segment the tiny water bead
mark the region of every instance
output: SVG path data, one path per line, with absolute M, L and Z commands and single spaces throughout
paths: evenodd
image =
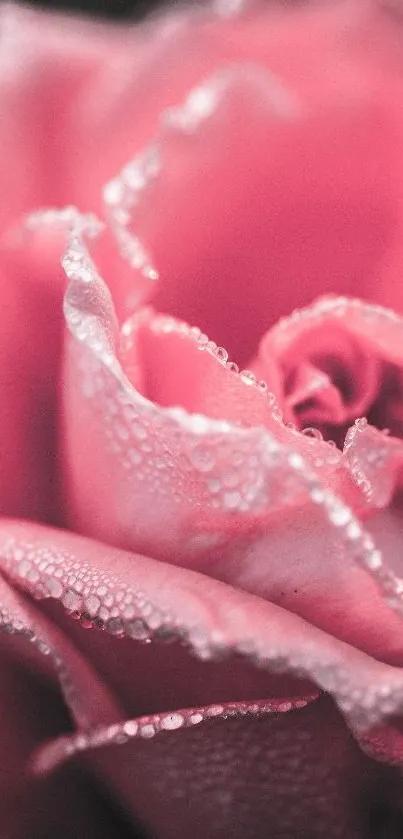
M 3 607 L 0 600 L 0 632 L 4 632 L 8 635 L 19 636 L 33 646 L 40 655 L 51 659 L 54 670 L 59 683 L 62 694 L 67 706 L 78 724 L 89 729 L 92 723 L 91 712 L 87 713 L 86 705 L 82 700 L 81 692 L 70 667 L 57 650 L 46 638 L 41 636 L 40 630 L 26 621 L 11 613 L 7 608 Z
M 364 417 L 360 418 L 355 419 L 355 426 L 361 431 L 365 429 L 368 425 L 368 420 Z
M 63 569 L 61 602 L 72 617 L 79 620 L 83 628 L 106 631 L 118 640 L 125 637 L 138 642 L 176 640 L 186 645 L 192 653 L 202 660 L 221 660 L 224 651 L 229 655 L 243 655 L 254 665 L 278 672 L 287 672 L 312 679 L 321 687 L 329 691 L 348 713 L 354 724 L 368 725 L 368 720 L 375 721 L 403 704 L 403 678 L 398 671 L 385 674 L 385 682 L 371 686 L 354 686 L 355 673 L 349 670 L 349 664 L 332 658 L 333 654 L 325 666 L 322 647 L 315 654 L 315 647 L 309 650 L 286 650 L 283 641 L 278 645 L 270 634 L 270 643 L 262 638 L 230 640 L 217 627 L 213 628 L 188 622 L 176 615 L 167 612 L 160 603 L 158 591 L 151 600 L 141 589 L 125 584 L 112 573 L 106 574 L 90 564 L 54 547 L 50 552 L 13 537 L 2 547 L 3 565 L 8 576 L 35 597 L 52 597 L 52 586 L 47 586 L 48 578 L 54 576 L 58 567 Z M 349 509 L 323 489 L 312 476 L 308 476 L 312 483 L 312 501 L 323 507 L 333 525 L 350 542 L 357 557 L 382 582 L 389 597 L 401 603 L 401 593 L 383 567 L 380 552 L 375 549 L 371 537 L 365 533 Z M 155 721 L 144 720 L 144 725 L 153 725 L 155 730 L 174 730 L 180 721 L 176 711 L 164 716 L 165 723 L 155 727 Z M 302 474 L 306 472 L 304 460 L 293 453 L 291 467 Z M 29 572 L 33 567 L 38 570 L 39 579 L 35 583 L 29 580 Z M 211 716 L 221 713 L 218 705 L 212 705 L 207 713 Z M 98 602 L 95 598 L 102 600 L 102 605 L 98 610 Z M 388 684 L 392 674 L 394 679 L 393 684 Z
M 242 382 L 248 385 L 252 385 L 256 384 L 256 378 L 252 371 L 248 370 L 242 370 L 239 374 L 240 378 Z
M 61 597 L 61 601 L 62 603 L 68 611 L 75 612 L 81 608 L 82 604 L 82 598 L 80 594 L 75 590 L 70 588 L 66 588 Z
M 189 457 L 194 467 L 201 472 L 210 472 L 215 465 L 216 459 L 214 451 L 209 447 L 197 444 L 189 450 Z
M 317 429 L 313 427 L 305 427 L 307 428 L 303 428 L 301 433 L 305 436 L 312 439 L 313 440 L 323 441 L 323 436 L 321 432 Z
M 366 420 L 370 425 L 380 430 L 387 426 L 394 438 L 403 439 L 403 424 L 401 420 L 401 406 L 403 402 L 403 368 L 399 349 L 402 345 L 403 321 L 401 316 L 390 310 L 352 298 L 328 296 L 303 309 L 297 310 L 274 326 L 267 339 L 266 350 L 271 349 L 284 366 L 287 389 L 286 397 L 297 419 L 299 428 L 310 425 L 319 427 L 325 439 L 333 438 L 341 451 L 347 431 L 357 421 L 362 426 Z
M 168 731 L 175 730 L 182 727 L 185 721 L 184 715 L 177 713 L 172 713 L 162 718 L 161 723 L 161 728 Z
M 100 380 L 98 391 L 107 404 L 107 410 L 102 411 L 102 428 L 108 425 L 108 418 L 111 414 L 111 431 L 115 436 L 113 440 L 114 446 L 120 446 L 123 455 L 122 464 L 138 484 L 137 454 L 132 458 L 126 455 L 134 436 L 140 443 L 143 435 L 142 452 L 149 456 L 143 470 L 150 486 L 161 494 L 168 492 L 164 481 L 158 473 L 167 462 L 166 453 L 161 447 L 155 431 L 158 421 L 162 421 L 162 413 L 140 404 L 134 397 L 130 406 L 130 396 L 123 388 L 118 391 L 123 400 L 120 406 L 111 374 L 109 378 L 111 395 L 106 392 L 106 379 L 97 370 Z M 255 477 L 239 493 L 237 488 L 226 487 L 223 478 L 230 473 L 228 466 L 228 456 L 209 443 L 205 451 L 198 452 L 196 435 L 210 432 L 210 423 L 206 417 L 186 417 L 181 413 L 181 423 L 192 431 L 186 438 L 186 444 L 178 442 L 178 447 L 187 451 L 190 463 L 200 475 L 206 474 L 205 485 L 207 499 L 209 494 L 214 496 L 211 500 L 211 507 L 243 512 L 252 509 L 261 509 L 268 500 L 268 495 L 264 495 L 268 474 L 259 482 Z M 273 394 L 269 392 L 266 383 L 256 382 L 253 372 L 249 370 L 240 371 L 229 361 L 223 348 L 218 346 L 196 328 L 183 324 L 179 327 L 184 335 L 190 335 L 203 351 L 208 353 L 234 375 L 238 376 L 246 387 L 259 389 L 261 396 L 265 394 L 273 416 L 278 422 L 282 422 L 282 414 Z M 118 378 L 121 374 L 117 361 L 106 348 L 106 344 L 93 333 L 89 334 L 87 321 L 80 322 L 81 312 L 77 309 L 69 312 L 71 331 L 82 344 L 89 337 L 89 344 L 99 367 Z M 87 263 L 86 252 L 78 242 L 76 231 L 67 252 L 72 261 L 67 267 L 74 290 L 79 285 L 86 288 L 86 295 L 91 282 L 100 288 L 100 280 L 93 268 L 92 263 Z M 85 601 L 86 592 L 79 589 L 81 583 L 70 580 L 69 590 L 63 593 L 67 607 L 73 612 L 84 610 L 86 622 L 91 619 L 91 606 L 86 610 Z M 126 427 L 118 420 L 117 412 L 120 408 L 132 411 L 131 419 Z M 278 465 L 283 462 L 285 454 L 278 446 L 276 452 L 270 450 L 271 468 L 273 473 L 274 456 L 278 458 Z M 360 542 L 359 532 L 352 534 L 357 525 L 351 522 L 346 531 L 346 538 Z M 320 502 L 328 513 L 331 508 L 326 506 L 326 495 L 322 488 L 315 490 L 315 503 L 319 503 L 319 497 L 325 499 Z M 321 432 L 315 429 L 305 429 L 305 436 L 311 437 L 314 442 L 321 442 Z M 358 466 L 354 465 L 353 473 L 362 487 L 367 488 L 365 475 L 361 474 Z M 37 586 L 38 569 L 31 568 L 27 575 L 28 582 Z M 224 437 L 233 432 L 231 426 L 222 424 L 222 430 L 216 435 Z M 217 492 L 212 492 L 207 482 L 207 473 L 209 478 L 218 481 Z M 367 546 L 362 553 L 363 560 L 371 565 L 370 551 Z M 93 275 L 82 275 L 78 269 L 80 264 L 86 268 L 90 266 Z M 337 318 L 346 311 L 347 303 L 341 307 L 338 301 Z M 171 499 L 181 500 L 180 489 L 171 493 Z M 356 429 L 361 432 L 365 430 L 365 424 L 360 419 Z M 172 328 L 172 319 L 165 318 L 165 327 Z M 224 463 L 223 468 L 214 472 L 217 461 Z M 314 463 L 319 469 L 323 464 L 323 458 Z M 301 488 L 307 489 L 309 481 L 302 481 Z M 59 591 L 58 584 L 52 584 L 54 593 Z M 110 613 L 109 619 L 116 620 L 118 615 Z M 102 620 L 109 620 L 103 612 Z M 266 447 L 270 448 L 269 441 L 265 440 Z M 70 294 L 70 301 L 77 299 Z M 133 445 L 133 450 L 137 453 L 138 448 Z M 295 493 L 299 484 L 295 481 Z M 102 609 L 110 608 L 103 603 Z M 388 330 L 392 327 L 388 319 Z M 179 438 L 182 430 L 177 429 Z M 127 427 L 130 431 L 129 437 L 126 432 Z M 292 482 L 297 475 L 291 475 Z M 128 404 L 124 405 L 123 395 Z M 132 413 L 137 411 L 136 419 Z M 164 320 L 161 315 L 161 326 Z M 337 513 L 334 519 L 339 520 Z M 175 418 L 172 411 L 170 417 Z
M 223 348 L 221 347 L 217 347 L 214 353 L 215 357 L 222 363 L 226 366 L 228 359 L 228 355 L 227 351 Z
M 122 454 L 122 467 L 136 483 L 145 481 L 161 495 L 168 492 L 169 478 L 168 471 L 175 468 L 175 459 L 171 463 L 166 451 L 158 451 L 155 431 L 159 412 L 155 411 L 149 417 L 150 433 L 147 429 L 145 422 L 147 414 L 151 412 L 144 407 L 135 419 L 133 411 L 129 421 L 126 415 L 124 424 L 116 412 L 117 398 L 108 401 L 110 411 L 103 412 L 103 428 L 108 430 L 108 414 L 112 414 L 110 429 L 110 446 L 114 454 Z M 249 370 L 238 372 L 238 368 L 229 361 L 226 351 L 211 340 L 196 327 L 190 327 L 185 323 L 172 322 L 172 318 L 162 315 L 156 317 L 153 328 L 163 330 L 174 329 L 184 336 L 191 337 L 203 351 L 208 353 L 235 375 L 239 376 L 244 386 L 256 388 L 267 399 L 273 420 L 282 423 L 282 411 L 276 403 L 274 394 L 269 391 L 266 382 L 261 379 L 257 381 L 253 372 Z M 199 473 L 210 472 L 215 468 L 216 456 L 210 442 L 205 452 L 198 450 L 197 445 L 189 445 L 189 460 Z M 245 488 L 242 492 L 242 498 L 235 492 L 222 494 L 221 501 L 224 509 L 243 509 L 248 509 L 250 504 L 247 495 L 253 497 L 255 493 Z M 179 503 L 181 497 L 177 490 L 171 494 L 172 501 Z M 133 435 L 141 443 L 140 447 L 131 445 Z M 212 506 L 220 505 L 219 495 L 211 501 Z M 210 430 L 207 418 L 199 417 L 207 426 L 206 431 Z M 142 464 L 143 453 L 147 455 L 146 463 Z M 130 411 L 130 403 L 124 407 L 125 412 Z M 99 278 L 94 274 L 94 283 L 99 282 Z M 140 473 L 137 467 L 141 464 L 142 468 Z M 101 386 L 105 391 L 105 382 Z
M 153 319 L 151 326 L 154 331 L 168 332 L 173 332 L 184 337 L 190 338 L 195 342 L 197 347 L 200 351 L 209 353 L 229 371 L 237 375 L 244 385 L 256 387 L 262 394 L 266 394 L 269 404 L 272 408 L 273 416 L 277 419 L 282 417 L 280 410 L 276 404 L 275 395 L 269 389 L 265 380 L 261 379 L 257 381 L 255 374 L 249 369 L 240 370 L 238 365 L 234 362 L 229 360 L 228 353 L 224 347 L 219 346 L 196 326 L 190 326 L 186 322 L 176 320 L 168 316 L 156 314 Z
M 261 718 L 270 715 L 287 714 L 304 708 L 316 699 L 316 695 L 288 700 L 256 700 L 252 702 L 227 703 L 180 710 L 132 719 L 106 726 L 102 726 L 86 732 L 62 737 L 40 748 L 35 761 L 35 773 L 46 774 L 68 759 L 80 752 L 101 748 L 107 745 L 121 745 L 137 738 L 149 740 L 160 734 L 166 736 L 181 729 L 192 728 L 201 724 L 217 722 L 248 717 Z

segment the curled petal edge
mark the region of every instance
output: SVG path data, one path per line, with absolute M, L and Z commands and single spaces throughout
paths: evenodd
M 68 244 L 61 262 L 69 281 L 64 303 L 66 325 L 74 344 L 82 346 L 100 369 L 105 372 L 116 391 L 117 401 L 136 410 L 128 429 L 146 416 L 149 426 L 164 427 L 174 436 L 181 452 L 206 442 L 214 447 L 218 441 L 225 443 L 226 451 L 222 465 L 224 471 L 230 467 L 233 448 L 255 457 L 260 467 L 252 485 L 228 508 L 228 493 L 223 494 L 220 513 L 244 515 L 249 514 L 262 516 L 284 506 L 288 507 L 307 499 L 321 510 L 333 533 L 344 542 L 352 559 L 372 576 L 389 605 L 403 615 L 403 581 L 388 567 L 370 535 L 353 512 L 355 504 L 362 510 L 362 492 L 360 504 L 354 496 L 358 473 L 362 474 L 357 442 L 368 435 L 376 444 L 382 433 L 367 426 L 365 420 L 360 420 L 350 434 L 344 455 L 323 441 L 307 438 L 282 424 L 278 415 L 273 418 L 273 431 L 263 427 L 243 428 L 228 422 L 188 413 L 179 407 L 164 408 L 153 403 L 139 393 L 127 378 L 118 358 L 119 332 L 111 294 L 95 267 L 85 241 L 99 235 L 103 225 L 92 215 L 83 215 L 72 206 L 63 210 L 48 209 L 31 216 L 28 223 L 31 228 L 47 225 L 59 227 L 67 234 Z M 196 473 L 197 482 L 192 513 L 202 499 L 208 510 L 211 497 L 204 468 Z M 401 448 L 399 442 L 381 435 L 386 455 L 394 457 L 400 469 Z M 218 502 L 215 497 L 212 515 L 216 515 Z M 336 493 L 329 490 L 329 484 L 336 487 Z M 386 494 L 390 498 L 390 486 Z
M 100 681 L 98 676 L 66 637 L 27 601 L 0 575 L 0 632 L 10 637 L 18 637 L 33 647 L 43 660 L 43 669 L 49 676 L 57 679 L 64 700 L 77 726 L 84 731 L 98 724 L 115 721 L 122 715 L 119 706 L 110 692 Z
M 36 775 L 44 775 L 51 772 L 64 762 L 77 756 L 106 746 L 119 745 L 138 739 L 151 739 L 155 736 L 193 727 L 212 720 L 224 720 L 235 718 L 261 717 L 272 714 L 284 714 L 305 707 L 317 698 L 318 692 L 304 698 L 281 700 L 229 703 L 180 709 L 167 713 L 128 719 L 122 722 L 96 728 L 89 732 L 82 732 L 69 736 L 64 736 L 51 741 L 42 746 L 33 757 L 32 770 Z
M 403 716 L 403 672 L 400 668 L 382 663 L 336 639 L 282 608 L 198 573 L 104 546 L 79 536 L 19 522 L 3 522 L 0 529 L 0 553 L 3 572 L 12 584 L 37 599 L 54 598 L 88 629 L 103 630 L 118 638 L 127 638 L 137 642 L 164 640 L 167 636 L 180 641 L 195 655 L 204 660 L 213 660 L 224 655 L 240 655 L 255 666 L 276 673 L 287 673 L 309 681 L 321 691 L 331 694 L 356 738 L 367 741 L 372 729 L 388 726 L 390 718 Z M 393 748 L 403 750 L 403 740 L 398 728 L 394 731 Z M 169 722 L 162 724 L 165 713 L 158 716 L 162 730 L 169 730 Z M 82 578 L 86 584 L 86 593 L 79 588 Z M 106 726 L 104 722 L 100 735 L 102 740 Z M 269 699 L 266 710 L 274 710 Z M 257 703 L 242 703 L 249 707 Z M 100 726 L 92 725 L 91 731 Z

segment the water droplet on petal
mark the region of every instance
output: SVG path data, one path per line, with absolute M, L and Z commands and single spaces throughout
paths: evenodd
M 232 488 L 236 487 L 239 483 L 239 473 L 234 470 L 229 470 L 224 476 L 223 480 L 223 484 L 228 488 Z
M 114 635 L 122 635 L 124 631 L 124 626 L 122 621 L 119 617 L 114 617 L 107 621 L 106 627 L 109 632 Z
M 28 559 L 24 559 L 19 562 L 18 567 L 18 571 L 19 575 L 23 578 L 27 577 L 28 574 L 31 569 L 31 563 Z
M 86 611 L 91 617 L 96 616 L 101 606 L 101 602 L 99 598 L 94 595 L 89 595 L 86 599 L 85 597 L 84 606 Z
M 272 409 L 272 418 L 278 422 L 281 422 L 283 418 L 283 413 L 279 406 L 275 404 L 273 404 Z
M 156 732 L 154 726 L 150 724 L 146 724 L 140 729 L 140 733 L 142 737 L 148 739 L 154 737 Z
M 128 453 L 130 460 L 133 465 L 137 465 L 141 463 L 142 459 L 143 459 L 141 453 L 136 449 L 130 449 Z
M 208 472 L 215 466 L 215 457 L 211 449 L 201 445 L 196 445 L 189 453 L 189 458 L 196 469 L 201 472 Z
M 149 631 L 144 621 L 140 619 L 134 619 L 136 620 L 129 621 L 126 627 L 126 631 L 130 637 L 136 640 L 147 640 L 149 637 Z
M 214 354 L 217 359 L 225 365 L 228 359 L 228 354 L 226 350 L 222 347 L 217 347 L 215 352 Z
M 63 593 L 63 587 L 60 581 L 56 578 L 49 577 L 46 581 L 46 585 L 49 595 L 54 598 L 60 599 Z
M 250 385 L 255 384 L 256 380 L 256 378 L 252 371 L 248 370 L 242 370 L 239 375 L 241 379 L 245 384 Z
M 239 492 L 225 492 L 224 495 L 224 504 L 226 508 L 230 510 L 234 510 L 238 508 L 240 504 L 241 500 L 241 496 Z
M 212 478 L 208 480 L 208 487 L 211 493 L 215 494 L 219 492 L 221 488 L 221 484 L 219 480 L 216 478 Z
M 139 424 L 140 423 L 137 423 L 133 424 L 132 430 L 134 434 L 138 439 L 142 440 L 146 438 L 147 436 L 147 432 L 143 425 Z
M 336 504 L 329 512 L 329 519 L 337 526 L 343 527 L 348 524 L 351 520 L 351 513 L 348 507 L 342 505 Z
M 307 437 L 310 438 L 320 441 L 324 440 L 323 439 L 323 436 L 321 432 L 317 429 L 312 427 L 307 427 L 302 430 L 302 434 Z
M 61 600 L 62 604 L 70 611 L 76 611 L 80 609 L 82 602 L 81 596 L 78 592 L 71 588 L 67 588 L 63 594 Z
M 162 718 L 161 723 L 161 727 L 167 731 L 171 730 L 175 730 L 181 727 L 184 723 L 184 718 L 181 714 L 177 713 L 171 713 Z
M 224 707 L 221 705 L 211 705 L 207 710 L 207 716 L 212 717 L 220 716 L 224 711 Z

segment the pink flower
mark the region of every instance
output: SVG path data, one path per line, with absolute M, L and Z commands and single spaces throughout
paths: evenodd
M 1 754 L 0 785 L 1 836 L 8 837 L 153 837 L 157 839 L 394 838 L 402 833 L 403 673 L 401 518 L 403 387 L 403 300 L 401 288 L 402 20 L 394 4 L 338 0 L 333 3 L 242 8 L 217 0 L 214 6 L 172 13 L 141 27 L 114 29 L 4 6 L 1 10 L 1 168 L 0 495 Z

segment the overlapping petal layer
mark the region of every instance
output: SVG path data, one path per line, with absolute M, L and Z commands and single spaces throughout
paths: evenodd
M 86 221 L 69 210 L 73 234 L 63 262 L 70 281 L 65 301 L 67 328 L 64 429 L 65 433 L 65 484 L 69 498 L 70 523 L 83 532 L 169 562 L 197 568 L 281 604 L 361 648 L 392 661 L 401 660 L 401 622 L 385 604 L 378 587 L 381 582 L 400 610 L 398 568 L 389 569 L 389 557 L 383 559 L 346 502 L 360 509 L 389 502 L 401 461 L 400 444 L 361 424 L 351 433 L 344 456 L 324 441 L 307 438 L 282 425 L 266 393 L 256 391 L 256 400 L 267 400 L 266 427 L 247 428 L 242 424 L 187 413 L 181 408 L 164 408 L 142 395 L 128 379 L 120 363 L 119 336 L 111 297 L 73 225 L 86 226 Z M 141 317 L 130 348 L 124 357 L 134 380 L 140 375 L 143 390 L 149 370 L 141 357 Z M 234 375 L 217 358 L 210 355 L 205 362 L 217 365 L 217 384 Z M 253 384 L 239 379 L 238 387 L 245 387 L 245 401 Z M 195 373 L 201 382 L 205 373 L 202 361 Z M 48 219 L 60 223 L 60 215 L 50 212 Z M 209 377 L 212 392 L 223 394 Z M 154 349 L 148 348 L 148 362 L 152 364 Z M 368 456 L 374 448 L 373 436 L 378 459 Z
M 150 738 L 146 723 L 143 736 L 133 738 L 122 735 L 120 746 L 109 745 L 91 753 L 90 757 L 100 777 L 107 780 L 110 788 L 127 812 L 141 818 L 150 835 L 168 839 L 192 833 L 198 839 L 243 839 L 246 835 L 252 839 L 266 839 L 268 825 L 273 839 L 298 836 L 302 839 L 321 839 L 325 835 L 333 839 L 365 839 L 376 835 L 379 823 L 389 839 L 398 839 L 401 823 L 397 805 L 399 790 L 397 773 L 368 760 L 353 741 L 328 699 L 324 698 L 306 708 L 278 714 L 232 717 L 230 711 L 226 719 L 212 718 L 199 725 Z M 132 724 L 128 723 L 127 731 L 132 731 Z
M 57 430 L 58 377 L 62 346 L 62 300 L 64 288 L 63 277 L 59 264 L 61 242 L 44 235 L 35 240 L 18 237 L 0 255 L 1 310 L 0 319 L 0 436 L 1 458 L 0 491 L 0 511 L 2 515 L 24 516 L 45 521 L 61 521 L 57 456 L 58 452 Z
M 144 640 L 151 636 L 164 637 L 169 633 L 184 640 L 200 657 L 208 660 L 220 654 L 237 652 L 270 669 L 292 673 L 315 682 L 321 688 L 332 693 L 355 730 L 367 728 L 399 710 L 403 699 L 402 670 L 379 662 L 331 637 L 279 607 L 194 572 L 104 546 L 75 535 L 18 522 L 4 522 L 1 526 L 1 546 L 2 568 L 12 582 L 36 597 L 59 599 L 67 611 L 81 617 L 85 625 L 103 628 L 113 636 Z M 114 656 L 106 656 L 102 668 L 114 670 Z M 80 646 L 85 648 L 87 634 L 79 630 Z M 98 649 L 102 650 L 102 634 L 99 639 Z M 131 674 L 128 683 L 136 686 Z
M 4 758 L 0 769 L 1 823 L 2 835 L 8 839 L 25 839 L 26 835 L 47 836 L 56 831 L 63 839 L 70 839 L 82 830 L 87 837 L 107 835 L 113 824 L 117 822 L 93 781 L 82 772 L 64 772 L 58 777 L 35 782 L 29 767 L 34 751 L 47 739 L 67 734 L 75 724 L 82 729 L 119 719 L 119 704 L 68 638 L 30 602 L 8 584 L 1 575 L 0 580 L 0 648 L 1 670 L 0 704 L 2 719 L 0 739 Z
M 392 717 L 400 713 L 403 700 L 402 669 L 384 665 L 316 629 L 283 609 L 192 572 L 112 549 L 74 535 L 17 522 L 1 524 L 1 570 L 14 585 L 40 600 L 40 604 L 65 630 L 71 624 L 70 634 L 107 684 L 115 684 L 125 673 L 125 684 L 120 680 L 119 695 L 132 710 L 143 708 L 143 717 L 84 730 L 79 736 L 55 741 L 38 754 L 36 769 L 49 770 L 52 764 L 84 750 L 94 773 L 104 780 L 126 811 L 164 839 L 194 824 L 199 837 L 249 834 L 257 839 L 264 836 L 268 818 L 278 834 L 292 835 L 303 812 L 309 836 L 321 836 L 326 828 L 331 836 L 367 837 L 378 809 L 397 807 L 398 775 L 384 770 L 360 753 L 327 698 L 305 705 L 315 692 L 302 682 L 282 681 L 281 672 L 307 679 L 333 695 L 357 737 L 368 747 L 371 728 L 388 740 L 395 761 L 402 748 L 401 734 Z M 214 674 L 214 658 L 222 658 L 209 694 L 222 698 L 211 706 L 182 708 L 199 667 L 188 658 L 184 668 L 181 649 L 175 642 L 158 655 L 158 641 L 169 636 L 180 638 L 204 660 L 200 672 Z M 223 654 L 243 656 L 250 663 L 245 669 L 235 662 L 232 683 Z M 57 600 L 82 623 L 61 618 L 60 609 L 46 607 L 49 598 Z M 252 698 L 234 704 L 228 703 L 231 686 Z M 170 818 L 160 821 L 156 795 L 169 806 Z M 201 819 L 201 812 L 208 813 L 220 803 L 220 819 Z M 325 733 L 329 747 L 325 767 L 320 763 Z M 282 701 L 270 699 L 271 693 L 289 688 Z M 94 704 L 92 691 L 87 681 L 80 689 Z M 148 667 L 142 651 L 152 649 L 152 667 Z M 178 705 L 166 708 L 169 694 Z M 261 701 L 252 702 L 253 691 L 259 691 Z M 110 750 L 119 744 L 119 757 Z M 201 695 L 196 681 L 194 693 Z
M 278 14 L 271 9 L 226 19 L 222 3 L 194 18 L 182 13 L 147 28 L 143 40 L 91 29 L 91 49 L 74 24 L 46 39 L 51 48 L 37 60 L 38 27 L 31 15 L 3 13 L 12 79 L 19 68 L 12 49 L 24 36 L 31 83 L 10 105 L 15 136 L 22 106 L 54 162 L 42 172 L 30 158 L 32 180 L 20 182 L 20 158 L 5 176 L 5 188 L 16 182 L 9 217 L 38 200 L 55 202 L 76 199 L 85 209 L 97 207 L 99 186 L 134 153 L 144 151 L 105 191 L 110 221 L 134 271 L 114 272 L 108 244 L 106 272 L 114 300 L 95 270 L 70 209 L 65 216 L 71 242 L 63 264 L 70 280 L 65 302 L 67 330 L 61 424 L 65 521 L 89 535 L 129 549 L 126 553 L 72 536 L 12 522 L 0 525 L 1 568 L 8 580 L 3 599 L 40 625 L 51 647 L 68 662 L 91 722 L 76 714 L 79 731 L 65 738 L 65 719 L 26 734 L 29 749 L 45 737 L 64 736 L 38 754 L 43 768 L 82 749 L 129 813 L 160 839 L 186 835 L 261 839 L 273 823 L 273 834 L 294 836 L 304 819 L 309 837 L 368 838 L 378 817 L 368 801 L 390 810 L 397 775 L 377 767 L 359 751 L 327 697 L 305 706 L 315 685 L 331 694 L 363 747 L 384 760 L 401 763 L 402 659 L 400 520 L 397 509 L 386 511 L 401 477 L 401 444 L 362 422 L 351 430 L 344 453 L 282 425 L 277 405 L 250 373 L 236 374 L 222 351 L 192 329 L 160 316 L 119 329 L 116 318 L 149 298 L 157 310 L 188 319 L 225 344 L 241 363 L 254 356 L 259 338 L 278 316 L 325 289 L 348 293 L 359 283 L 363 296 L 383 299 L 400 309 L 401 201 L 394 184 L 400 175 L 402 50 L 386 18 L 368 4 L 344 3 Z M 44 265 L 36 277 L 7 288 L 0 365 L 19 373 L 1 383 L 2 512 L 61 521 L 49 503 L 54 487 L 56 379 L 60 357 L 59 280 Z M 30 687 L 30 677 L 8 664 L 4 691 Z M 43 95 L 50 66 L 55 69 L 65 108 Z M 356 411 L 380 386 L 373 368 L 353 402 Z M 377 312 L 377 327 L 387 359 L 399 346 Z M 266 364 L 269 390 L 281 396 L 278 358 Z M 38 323 L 32 317 L 34 296 L 46 326 L 47 346 L 38 346 Z M 46 699 L 55 678 L 46 665 L 40 671 Z M 322 765 L 324 728 L 334 760 Z M 171 636 L 170 647 L 139 643 Z M 8 585 L 40 600 L 35 608 Z M 130 126 L 141 102 L 143 115 L 139 129 Z M 0 125 L 4 147 L 10 149 L 8 126 Z M 313 372 L 306 368 L 299 383 L 301 393 Z M 364 530 L 359 520 L 382 508 Z M 394 817 L 381 816 L 392 838 Z M 334 391 L 326 408 L 342 408 Z M 12 277 L 16 262 L 13 255 L 4 270 Z M 190 660 L 182 641 L 203 660 Z M 103 749 L 121 744 L 119 758 Z M 114 119 L 114 143 L 104 129 Z M 14 795 L 16 772 L 10 774 L 10 798 Z M 47 243 L 38 256 L 54 256 Z M 167 380 L 170 359 L 177 378 Z M 21 824 L 9 828 L 20 839 Z M 8 728 L 14 750 L 14 722 Z M 160 801 L 171 808 L 166 820 Z
M 281 383 L 278 387 L 282 404 L 288 407 L 288 414 L 301 425 L 325 428 L 330 437 L 334 432 L 340 436 L 355 419 L 364 415 L 381 430 L 388 424 L 388 432 L 398 438 L 402 436 L 401 418 L 403 406 L 402 363 L 403 320 L 394 312 L 356 299 L 329 296 L 315 301 L 312 306 L 292 313 L 267 332 L 261 341 L 256 363 L 263 377 L 266 366 L 271 371 L 274 359 L 278 366 Z
M 141 263 L 140 244 L 145 266 L 160 274 L 161 281 L 118 286 L 115 297 L 119 312 L 136 305 L 138 298 L 152 295 L 157 308 L 197 325 L 225 347 L 242 365 L 252 356 L 263 333 L 283 315 L 325 291 L 353 294 L 358 282 L 363 296 L 377 299 L 383 269 L 399 225 L 399 198 L 392 186 L 402 128 L 396 115 L 399 90 L 396 69 L 386 47 L 385 20 L 374 18 L 368 6 L 346 3 L 313 10 L 307 6 L 289 15 L 278 15 L 266 6 L 246 20 L 225 22 L 226 44 L 221 37 L 223 22 L 209 17 L 193 29 L 179 16 L 174 26 L 159 35 L 160 61 L 165 73 L 163 91 L 156 72 L 148 99 L 150 111 L 158 103 L 154 117 L 146 121 L 146 141 L 131 165 L 124 168 L 121 180 L 111 182 L 106 193 L 109 208 L 126 203 L 120 214 L 135 240 L 130 250 L 133 263 Z M 176 79 L 175 58 L 167 68 L 166 53 L 170 39 L 176 50 L 184 38 L 193 47 L 192 68 L 186 79 L 187 90 Z M 135 111 L 136 91 L 134 72 L 116 103 L 116 113 L 123 113 L 126 136 L 119 148 L 129 157 L 127 121 Z M 368 48 L 367 35 L 371 26 L 378 49 Z M 204 60 L 201 68 L 197 59 L 202 51 Z M 311 49 L 315 30 L 319 39 Z M 295 70 L 304 65 L 304 74 Z

